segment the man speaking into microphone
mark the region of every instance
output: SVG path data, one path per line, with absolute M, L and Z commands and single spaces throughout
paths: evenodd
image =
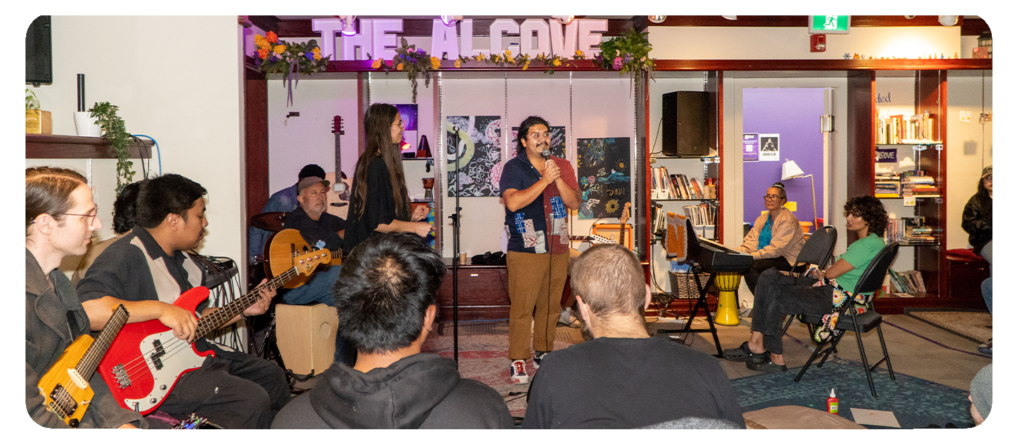
M 531 323 L 533 330 L 533 367 L 538 368 L 544 356 L 553 350 L 555 328 L 561 311 L 560 302 L 567 274 L 569 241 L 567 222 L 569 209 L 579 209 L 581 196 L 571 164 L 564 159 L 550 157 L 550 124 L 540 117 L 530 116 L 519 125 L 517 136 L 517 155 L 504 165 L 499 187 L 505 208 L 505 224 L 509 231 L 507 266 L 509 281 L 510 309 L 508 357 L 511 361 L 510 376 L 513 384 L 529 384 L 529 374 L 526 369 L 526 361 L 530 355 Z

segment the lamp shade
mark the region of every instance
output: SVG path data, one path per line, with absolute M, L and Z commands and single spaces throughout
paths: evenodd
M 800 167 L 796 163 L 791 160 L 787 159 L 784 163 L 782 169 L 782 173 L 781 180 L 787 180 L 803 176 L 804 174 Z

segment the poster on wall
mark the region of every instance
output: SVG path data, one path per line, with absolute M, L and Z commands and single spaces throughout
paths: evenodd
M 407 156 L 415 157 L 418 140 L 417 131 L 418 133 L 418 112 L 416 104 L 397 104 L 396 106 L 404 125 L 403 134 L 403 138 L 401 143 L 402 153 Z
M 631 175 L 629 165 L 630 137 L 577 139 L 577 172 L 582 199 L 578 215 L 578 219 L 611 218 L 619 218 L 624 203 L 630 201 Z
M 754 162 L 758 161 L 759 151 L 759 147 L 758 134 L 754 133 L 745 133 L 742 140 L 743 146 L 743 162 Z
M 758 161 L 780 161 L 780 151 L 779 134 L 759 134 L 759 152 Z
M 461 197 L 499 197 L 498 189 L 501 167 L 501 151 L 500 138 L 501 116 L 448 116 L 446 126 L 447 184 L 447 195 L 454 198 L 456 187 L 456 170 L 458 170 Z

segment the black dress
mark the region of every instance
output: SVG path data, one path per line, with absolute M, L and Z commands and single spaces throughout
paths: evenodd
M 396 202 L 393 198 L 389 172 L 382 157 L 374 157 L 370 163 L 365 182 L 355 181 L 353 185 L 353 192 L 358 191 L 361 185 L 366 185 L 366 196 L 363 201 L 364 210 L 360 218 L 354 218 L 354 213 L 350 210 L 348 225 L 342 247 L 346 254 L 352 251 L 356 246 L 372 236 L 379 233 L 374 230 L 381 224 L 388 224 L 395 220 L 411 221 L 411 213 L 407 214 L 405 218 L 395 216 Z

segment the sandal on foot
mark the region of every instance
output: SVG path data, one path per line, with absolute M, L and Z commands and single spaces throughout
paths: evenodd
M 751 352 L 748 345 L 748 342 L 744 342 L 737 348 L 723 350 L 723 358 L 730 361 L 738 362 L 755 361 L 762 362 L 765 356 L 764 352 L 760 354 Z
M 769 353 L 765 352 L 762 359 L 759 361 L 751 360 L 746 362 L 747 368 L 751 370 L 766 373 L 773 373 L 784 372 L 788 370 L 787 366 L 784 364 L 776 364 L 772 362 Z

